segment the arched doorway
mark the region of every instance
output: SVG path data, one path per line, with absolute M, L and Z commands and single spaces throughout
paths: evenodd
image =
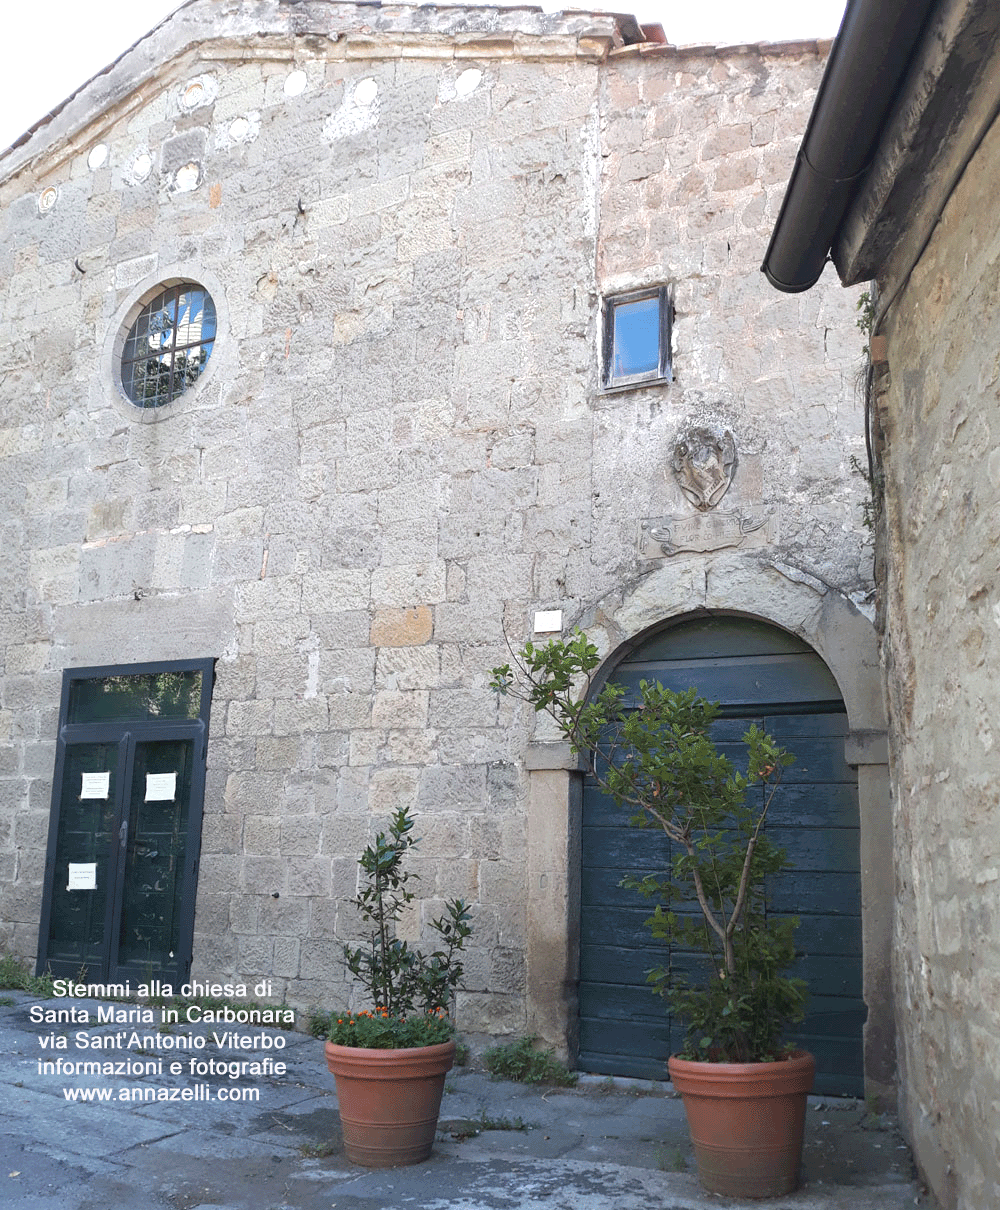
M 750 618 L 718 615 L 679 622 L 639 643 L 613 670 L 610 679 L 633 689 L 641 679 L 656 680 L 675 690 L 695 686 L 701 694 L 722 704 L 717 741 L 736 750 L 750 721 L 758 722 L 797 755 L 769 812 L 769 832 L 787 849 L 793 868 L 775 880 L 773 910 L 799 916 L 797 974 L 809 982 L 811 997 L 807 1018 L 792 1037 L 817 1055 L 816 1092 L 863 1096 L 863 975 L 857 774 L 843 759 L 848 720 L 838 686 L 826 665 L 808 644 L 784 630 Z M 598 1073 L 664 1078 L 666 1057 L 682 1043 L 683 1027 L 669 1019 L 664 1002 L 651 992 L 644 973 L 667 956 L 654 949 L 644 923 L 651 904 L 618 885 L 626 873 L 664 866 L 666 839 L 654 832 L 629 828 L 625 816 L 588 781 L 583 791 L 578 1067 Z

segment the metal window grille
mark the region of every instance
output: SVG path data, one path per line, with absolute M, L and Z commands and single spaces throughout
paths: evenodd
M 194 283 L 180 283 L 166 288 L 142 309 L 126 336 L 121 361 L 122 384 L 130 400 L 140 408 L 159 408 L 175 399 L 194 383 L 204 370 L 212 351 L 216 334 L 216 310 L 210 294 Z

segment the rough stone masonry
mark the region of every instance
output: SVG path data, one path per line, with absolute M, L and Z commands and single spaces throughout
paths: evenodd
M 536 1028 L 565 1048 L 570 1028 L 574 874 L 559 832 L 531 826 L 532 779 L 566 815 L 571 774 L 526 757 L 535 722 L 490 693 L 488 670 L 531 633 L 535 611 L 561 611 L 564 630 L 584 625 L 609 655 L 643 628 L 698 607 L 772 618 L 861 668 L 868 658 L 830 619 L 869 629 L 870 551 L 860 512 L 865 486 L 850 466 L 864 446 L 854 379 L 862 351 L 851 298 L 835 287 L 780 299 L 756 270 L 820 74 L 825 45 L 679 49 L 647 42 L 630 18 L 493 9 L 192 0 L 0 158 L 0 455 L 2 462 L 0 913 L 3 943 L 30 958 L 38 945 L 63 669 L 211 657 L 215 662 L 191 973 L 200 978 L 266 978 L 296 1007 L 347 1000 L 342 944 L 355 938 L 356 856 L 390 811 L 407 804 L 418 814 L 420 898 L 405 931 L 415 939 L 448 896 L 470 900 L 476 927 L 457 1014 L 463 1030 L 501 1035 Z M 204 374 L 167 407 L 140 410 L 123 395 L 119 367 L 125 329 L 156 289 L 176 281 L 200 282 L 218 308 L 218 332 Z M 663 286 L 672 306 L 672 379 L 602 390 L 602 306 L 610 296 Z M 679 435 L 700 424 L 732 433 L 738 462 L 721 510 L 763 521 L 742 533 L 720 523 L 714 548 L 670 468 Z M 647 526 L 681 520 L 688 547 L 668 554 Z

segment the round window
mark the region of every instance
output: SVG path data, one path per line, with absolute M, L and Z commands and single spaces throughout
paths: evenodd
M 194 383 L 205 369 L 216 337 L 216 310 L 211 297 L 203 287 L 194 282 L 182 282 L 165 288 L 144 306 L 128 331 L 121 356 L 121 380 L 127 396 L 139 408 L 155 408 L 170 403 Z

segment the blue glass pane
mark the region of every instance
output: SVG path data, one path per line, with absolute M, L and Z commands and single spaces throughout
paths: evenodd
M 657 296 L 616 304 L 614 310 L 613 358 L 611 375 L 613 379 L 657 370 L 659 366 L 659 356 L 660 304 Z
M 144 308 L 126 336 L 122 356 L 122 383 L 129 398 L 140 407 L 159 407 L 175 399 L 200 376 L 211 354 L 217 331 L 217 318 L 213 300 L 203 289 L 193 284 L 170 286 Z
M 216 335 L 216 316 L 213 301 L 203 290 L 189 290 L 180 295 L 178 302 L 176 345 L 183 346 L 209 341 Z

